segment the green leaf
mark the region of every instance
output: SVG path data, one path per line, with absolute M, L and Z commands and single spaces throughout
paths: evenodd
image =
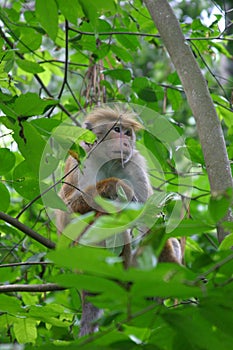
M 112 69 L 110 70 L 105 70 L 103 71 L 104 75 L 109 76 L 114 79 L 122 81 L 126 83 L 126 82 L 130 82 L 132 78 L 131 73 L 129 69 Z
M 8 208 L 10 204 L 10 194 L 7 188 L 4 184 L 0 182 L 0 199 L 1 197 L 0 204 L 0 211 L 4 211 L 3 212 L 7 211 Z
M 2 294 L 1 293 L 0 302 L 0 311 L 3 312 L 11 313 L 12 314 L 23 313 L 23 309 L 21 307 L 21 301 L 16 298 L 15 297 Z
M 148 79 L 144 77 L 136 77 L 133 81 L 133 82 L 132 86 L 134 90 L 138 95 L 138 97 L 145 101 L 149 102 L 153 102 L 157 100 L 155 92 L 152 87 L 150 82 L 149 79 Z
M 232 249 L 233 245 L 233 233 L 229 234 L 228 234 L 221 243 L 219 247 L 219 250 L 228 250 Z
M 216 223 L 225 216 L 232 202 L 232 189 L 229 189 L 224 192 L 225 193 L 214 195 L 212 195 L 209 202 L 209 211 L 211 216 L 215 221 Z
M 45 141 L 34 127 L 30 123 L 26 122 L 22 122 L 20 126 L 19 125 L 15 126 L 14 132 L 13 136 L 18 145 L 20 151 L 24 157 L 31 171 L 38 177 L 42 156 L 45 146 Z
M 116 55 L 117 59 L 122 60 L 125 62 L 131 62 L 133 61 L 133 57 L 130 53 L 129 51 L 122 47 L 120 47 L 116 45 L 112 44 L 111 47 L 112 52 Z
M 71 22 L 75 24 L 77 24 L 78 13 L 79 15 L 81 9 L 78 0 L 57 0 L 57 3 L 60 10 L 66 19 Z
M 143 344 L 147 343 L 151 335 L 151 329 L 141 327 L 129 326 L 123 323 L 122 328 L 123 333 L 127 335 L 131 340 L 137 344 Z
M 21 27 L 21 33 L 19 42 L 17 44 L 17 49 L 22 53 L 26 53 L 30 52 L 31 53 L 36 50 L 41 46 L 42 40 L 42 35 L 32 28 Z
M 40 306 L 42 305 L 36 306 L 32 305 L 29 312 L 29 316 L 37 320 L 40 320 L 46 323 L 53 325 L 57 327 L 67 327 L 71 325 L 71 322 L 66 321 L 69 319 L 71 315 L 71 314 L 66 311 L 62 305 L 54 304 L 48 304 L 50 305 Z
M 186 141 L 186 145 L 190 156 L 192 161 L 196 163 L 205 164 L 204 159 L 204 157 L 202 151 L 201 146 L 199 142 L 193 138 L 187 138 Z
M 170 102 L 174 111 L 177 111 L 180 107 L 180 106 L 183 102 L 181 94 L 178 90 L 172 89 L 171 88 L 167 90 L 167 95 Z
M 136 51 L 140 46 L 139 40 L 138 39 L 136 35 L 135 36 L 131 35 L 123 34 L 121 35 L 117 35 L 115 36 L 118 42 L 124 47 L 128 50 L 132 51 Z M 120 32 L 128 32 L 128 28 L 127 27 L 123 28 L 117 28 L 119 27 L 115 28 L 115 31 Z
M 116 256 L 108 250 L 98 247 L 94 247 L 82 246 L 81 245 L 66 249 L 60 249 L 55 251 L 48 254 L 48 258 L 59 266 L 67 267 L 69 268 L 80 269 L 86 272 L 90 272 L 98 275 L 99 276 L 109 276 L 110 278 L 114 275 L 119 277 L 124 275 L 122 264 L 118 262 L 113 264 L 112 260 L 116 258 Z
M 90 276 L 82 274 L 73 274 L 67 273 L 63 275 L 59 275 L 55 277 L 51 278 L 52 282 L 55 282 L 60 285 L 67 287 L 74 287 L 74 288 L 87 290 L 94 293 L 105 293 L 105 295 L 110 295 L 112 300 L 119 298 L 124 298 L 126 291 L 115 282 L 102 277 L 94 276 Z
M 50 99 L 42 99 L 35 93 L 27 93 L 19 96 L 16 100 L 14 104 L 14 109 L 18 116 L 28 116 L 26 117 L 33 116 L 42 114 L 50 107 L 55 105 L 59 102 L 58 101 Z
M 51 132 L 52 130 L 60 125 L 61 121 L 55 119 L 49 118 L 41 118 L 39 119 L 35 119 L 30 122 L 38 131 L 42 135 L 49 137 L 51 136 Z
M 14 323 L 13 326 L 14 333 L 17 340 L 20 344 L 28 343 L 32 343 L 36 340 L 37 336 L 37 331 L 36 324 L 37 326 L 37 321 L 29 318 L 17 318 Z
M 67 209 L 67 208 L 63 201 L 58 195 L 54 188 L 51 188 L 47 193 L 42 196 L 42 199 L 41 199 L 45 206 L 46 206 L 49 208 L 53 208 L 62 210 L 66 211 Z M 40 192 L 43 193 L 43 191 L 47 189 L 49 186 L 43 183 L 41 183 L 40 186 Z
M 143 297 L 152 297 L 156 296 L 164 298 L 169 298 L 167 297 L 176 298 L 186 298 L 196 296 L 202 296 L 202 291 L 201 286 L 198 286 L 191 283 L 195 280 L 196 275 L 188 269 L 183 266 L 177 264 L 169 263 L 159 263 L 156 267 L 149 270 L 130 269 L 127 274 L 129 280 L 132 281 L 132 287 L 131 292 L 132 298 Z
M 12 152 L 7 148 L 0 148 L 0 173 L 1 175 L 7 173 L 14 167 L 15 161 L 15 154 Z
M 13 176 L 14 181 L 13 185 L 16 191 L 22 196 L 30 200 L 34 199 L 34 198 L 40 194 L 40 191 L 38 177 L 35 176 L 35 174 L 29 166 L 27 162 L 23 161 L 14 169 Z M 41 204 L 41 199 L 40 202 Z
M 116 10 L 116 6 L 114 0 L 104 1 L 106 0 L 79 0 L 79 2 L 81 5 L 84 13 L 90 21 L 93 26 L 95 26 L 99 15 L 107 11 L 111 11 L 113 15 L 114 14 Z
M 30 73 L 37 74 L 43 72 L 44 72 L 44 70 L 38 63 L 30 61 L 17 59 L 16 62 L 21 69 L 25 71 Z
M 190 219 L 186 219 L 182 220 L 178 227 L 174 229 L 170 234 L 168 235 L 172 237 L 187 236 L 185 237 L 197 234 L 201 234 L 201 233 L 210 231 L 214 229 L 216 227 L 215 226 L 202 221 L 197 219 L 196 220 Z
M 232 115 L 232 111 L 227 109 L 222 106 L 218 105 L 216 108 L 216 110 L 220 119 L 222 120 L 223 119 L 226 125 L 229 129 L 229 135 L 232 135 L 233 133 L 233 124 Z M 223 101 L 220 103 L 225 105 L 225 101 Z
M 51 38 L 55 41 L 57 35 L 58 29 L 58 12 L 57 5 L 55 0 L 43 1 L 45 0 L 36 0 L 36 15 L 40 23 L 45 30 Z

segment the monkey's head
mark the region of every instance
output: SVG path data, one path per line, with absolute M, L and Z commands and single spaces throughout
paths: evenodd
M 115 159 L 120 159 L 126 162 L 130 159 L 133 153 L 135 144 L 135 132 L 143 128 L 141 124 L 135 120 L 135 115 L 131 112 L 125 110 L 121 110 L 117 107 L 113 109 L 109 107 L 101 107 L 93 110 L 85 119 L 84 124 L 85 128 L 92 130 L 96 134 L 99 145 L 103 144 L 102 150 L 108 158 Z

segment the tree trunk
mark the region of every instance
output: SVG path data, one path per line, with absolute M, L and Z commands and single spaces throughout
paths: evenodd
M 225 142 L 220 122 L 218 117 L 212 100 L 205 80 L 190 48 L 182 32 L 178 21 L 167 0 L 144 0 L 144 1 L 159 32 L 166 48 L 176 69 L 181 81 L 196 122 L 197 129 L 203 152 L 212 194 L 222 193 L 228 188 L 232 187 L 232 178 L 229 160 L 227 154 Z M 228 232 L 224 232 L 223 228 L 219 226 L 218 233 L 219 242 L 223 239 Z M 225 220 L 232 220 L 230 210 Z

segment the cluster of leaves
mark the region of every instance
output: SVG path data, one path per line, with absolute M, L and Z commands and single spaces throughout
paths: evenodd
M 117 3 L 113 1 L 93 0 L 38 0 L 34 1 L 7 1 L 0 9 L 1 33 L 0 70 L 1 144 L 0 155 L 0 219 L 2 258 L 0 291 L 8 293 L 0 295 L 0 342 L 4 344 L 15 343 L 26 344 L 24 348 L 69 349 L 80 347 L 87 349 L 129 348 L 164 349 L 194 348 L 199 349 L 229 349 L 232 343 L 232 308 L 231 290 L 233 257 L 229 249 L 233 241 L 232 233 L 218 246 L 215 233 L 216 224 L 225 214 L 232 199 L 231 190 L 220 196 L 210 197 L 208 181 L 200 145 L 194 134 L 191 113 L 185 101 L 180 82 L 169 61 L 149 14 L 141 1 Z M 98 103 L 120 101 L 140 106 L 141 116 L 148 129 L 139 135 L 138 147 L 146 150 L 153 185 L 161 197 L 154 197 L 144 212 L 145 218 L 156 210 L 155 205 L 162 198 L 166 220 L 153 225 L 152 233 L 142 245 L 137 267 L 124 272 L 121 260 L 113 251 L 85 246 L 68 248 L 70 231 L 81 232 L 92 218 L 91 214 L 82 221 L 78 218 L 59 240 L 51 217 L 55 208 L 65 209 L 56 192 L 62 179 L 60 170 L 67 150 L 76 144 L 75 152 L 83 155 L 78 145 L 82 140 L 93 142 L 93 135 L 79 127 L 81 111 Z M 208 26 L 197 17 L 181 26 L 208 80 L 219 116 L 224 122 L 227 141 L 231 141 L 233 131 L 232 112 L 227 91 L 212 73 L 214 56 L 230 56 L 224 42 L 229 38 L 219 31 L 220 15 Z M 92 302 L 106 311 L 100 322 L 100 332 L 90 338 L 77 339 L 81 310 L 79 289 L 85 289 L 96 294 Z M 167 264 L 156 264 L 156 257 L 162 246 L 168 225 L 170 229 L 166 236 L 187 236 L 186 267 Z M 93 236 L 109 227 L 118 233 L 121 225 L 127 225 L 137 219 L 144 209 L 132 206 L 118 214 L 101 218 L 97 226 L 87 231 L 85 244 L 93 242 Z M 58 244 L 55 252 L 48 252 L 40 236 Z M 152 118 L 142 111 L 146 108 L 155 111 Z M 172 223 L 174 213 L 181 218 L 173 228 Z M 19 228 L 11 218 L 16 218 L 25 225 Z M 188 132 L 184 145 L 177 142 Z M 229 144 L 228 151 L 231 159 L 233 150 Z M 153 158 L 159 166 L 155 170 Z M 231 232 L 233 224 L 226 224 Z M 162 298 L 166 298 L 166 302 L 157 302 Z M 166 127 L 169 119 L 172 128 Z M 185 147 L 185 160 L 182 152 Z M 70 121 L 78 126 L 72 127 Z

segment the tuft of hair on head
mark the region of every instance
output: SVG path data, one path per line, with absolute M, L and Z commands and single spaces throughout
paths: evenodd
M 119 108 L 119 106 L 114 106 L 113 108 L 108 106 L 100 106 L 102 107 L 97 107 L 92 110 L 85 118 L 84 123 L 87 127 L 87 125 L 96 126 L 103 125 L 101 124 L 112 122 L 113 124 L 117 122 L 118 123 L 123 125 L 127 127 L 128 126 L 133 128 L 135 132 L 141 129 L 143 129 L 143 125 L 139 123 L 136 119 L 136 114 L 132 111 L 130 111 L 125 108 Z

